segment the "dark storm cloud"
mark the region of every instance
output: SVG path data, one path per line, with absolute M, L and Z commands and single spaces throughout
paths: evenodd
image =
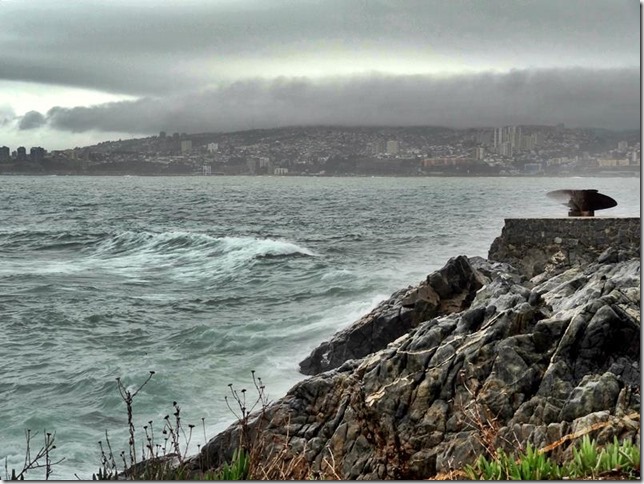
M 28 130 L 37 128 L 44 125 L 46 122 L 46 118 L 40 112 L 34 111 L 30 111 L 21 117 L 18 126 L 19 130 Z
M 634 66 L 639 64 L 639 4 L 633 0 L 301 0 L 171 1 L 103 1 L 3 0 L 0 9 L 4 20 L 0 35 L 0 79 L 16 80 L 86 87 L 111 92 L 144 95 L 175 93 L 217 82 L 262 75 L 260 64 L 284 75 L 293 75 L 294 63 L 314 63 L 322 56 L 330 56 L 338 68 L 357 55 L 371 60 L 375 71 L 382 59 L 434 62 L 435 54 L 475 69 L 580 66 Z M 335 75 L 332 65 L 326 75 Z
M 218 88 L 179 96 L 148 98 L 89 107 L 54 108 L 48 112 L 48 121 L 53 128 L 76 132 L 94 129 L 101 131 L 123 131 L 141 134 L 151 134 L 162 130 L 188 132 L 224 131 L 294 125 L 336 124 L 349 125 L 436 125 L 460 127 L 514 124 L 551 124 L 563 122 L 570 126 L 630 129 L 638 127 L 640 112 L 639 69 L 602 70 L 570 68 L 565 69 L 517 70 L 506 74 L 490 73 L 453 76 L 391 76 L 379 75 L 321 80 L 301 78 L 282 78 L 270 81 L 259 79 L 235 82 Z

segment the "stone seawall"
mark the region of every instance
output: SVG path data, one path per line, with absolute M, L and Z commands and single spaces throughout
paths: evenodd
M 641 240 L 641 227 L 640 218 L 568 217 L 564 218 L 506 218 L 501 235 L 494 240 L 487 257 L 491 260 L 510 263 L 530 277 L 556 267 L 567 267 L 586 264 L 595 260 L 600 256 L 615 262 L 639 255 Z

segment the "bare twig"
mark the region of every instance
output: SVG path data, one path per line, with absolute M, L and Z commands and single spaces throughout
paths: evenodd
M 146 380 L 133 392 L 129 391 L 122 383 L 120 377 L 116 377 L 118 391 L 122 399 L 126 405 L 127 411 L 129 431 L 130 436 L 129 441 L 130 465 L 136 464 L 135 430 L 133 419 L 133 410 L 132 406 L 134 397 L 140 392 L 151 379 L 155 372 L 151 370 Z

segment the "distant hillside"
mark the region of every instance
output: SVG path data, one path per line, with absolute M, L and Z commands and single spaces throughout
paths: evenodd
M 314 126 L 310 127 L 286 127 L 266 129 L 259 129 L 221 133 L 168 133 L 142 138 L 108 141 L 84 147 L 95 152 L 104 153 L 119 151 L 140 153 L 162 151 L 165 144 L 171 141 L 191 140 L 194 149 L 212 143 L 218 143 L 225 141 L 248 145 L 270 141 L 277 141 L 282 142 L 304 137 L 321 138 L 325 136 L 333 136 L 341 133 L 372 136 L 377 135 L 393 137 L 404 135 L 416 137 L 420 136 L 430 139 L 440 139 L 445 140 L 454 137 L 467 131 L 453 128 L 430 126 L 420 127 L 354 127 L 332 126 Z

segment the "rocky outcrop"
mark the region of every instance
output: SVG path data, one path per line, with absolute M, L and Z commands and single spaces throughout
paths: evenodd
M 530 443 L 540 448 L 564 439 L 552 452 L 556 457 L 570 451 L 571 435 L 589 434 L 600 441 L 629 438 L 639 441 L 640 381 L 640 258 L 619 261 L 609 257 L 530 280 L 507 264 L 459 257 L 419 286 L 394 295 L 389 306 L 400 313 L 415 314 L 419 322 L 408 322 L 407 333 L 387 337 L 386 347 L 298 383 L 285 396 L 254 417 L 244 428 L 245 440 L 263 444 L 256 457 L 267 462 L 278 453 L 282 463 L 305 461 L 307 475 L 292 473 L 289 477 L 338 476 L 344 479 L 421 479 L 471 463 L 485 451 L 501 447 L 511 451 Z M 192 468 L 211 469 L 230 459 L 243 431 L 237 423 L 211 440 L 191 462 Z M 346 349 L 350 336 L 333 351 L 343 355 L 333 361 L 357 357 Z M 377 326 L 377 314 L 357 323 L 356 332 L 369 321 Z
M 467 308 L 473 299 L 477 291 L 483 284 L 482 277 L 470 264 L 466 256 L 451 258 L 443 268 L 431 274 L 417 286 L 408 288 L 394 293 L 389 299 L 382 302 L 368 314 L 349 327 L 339 332 L 329 341 L 323 343 L 312 352 L 310 356 L 300 363 L 300 370 L 303 374 L 312 375 L 338 367 L 345 362 L 351 359 L 361 358 L 385 347 L 394 340 L 407 333 L 421 322 L 436 316 L 450 314 Z

